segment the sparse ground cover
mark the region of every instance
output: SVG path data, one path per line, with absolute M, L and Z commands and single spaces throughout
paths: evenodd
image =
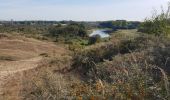
M 32 77 L 26 76 L 28 77 L 24 77 L 24 72 L 30 71 L 30 73 L 30 74 L 34 74 L 35 73 L 31 73 L 31 71 L 35 72 L 34 71 L 37 67 L 43 63 L 44 57 L 54 55 L 60 57 L 60 55 L 64 55 L 67 54 L 67 50 L 62 46 L 57 45 L 54 43 L 45 41 L 41 41 L 31 38 L 27 38 L 23 36 L 4 33 L 5 34 L 0 34 L 1 38 L 0 39 L 0 82 L 0 99 L 5 100 L 17 100 L 21 97 L 20 94 L 20 90 L 22 90 L 22 81 L 25 79 L 30 78 Z

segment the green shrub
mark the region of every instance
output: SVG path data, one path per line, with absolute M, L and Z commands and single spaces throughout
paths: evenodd
M 93 44 L 98 43 L 101 41 L 101 36 L 99 35 L 95 35 L 89 38 L 89 44 Z
M 80 38 L 84 38 L 87 37 L 87 33 L 86 29 L 83 25 L 79 24 L 81 25 L 77 24 L 69 24 L 69 25 L 61 27 L 51 27 L 49 28 L 49 32 L 48 36 L 53 38 L 54 37 L 57 39 L 55 40 L 60 40 L 58 39 L 62 37 L 66 39 L 64 40 L 67 41 L 80 37 Z
M 168 9 L 169 10 L 165 11 L 162 10 L 161 14 L 157 15 L 156 13 L 152 15 L 154 16 L 153 17 L 149 19 L 146 19 L 141 25 L 139 29 L 139 31 L 149 34 L 154 34 L 156 36 L 167 36 L 169 34 L 170 30 L 169 25 L 170 27 L 170 21 L 169 23 L 170 15 L 169 17 L 170 9 L 170 5 L 168 5 Z

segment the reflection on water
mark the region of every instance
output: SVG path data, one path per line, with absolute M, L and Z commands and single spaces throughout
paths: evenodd
M 103 38 L 109 37 L 110 36 L 107 32 L 107 30 L 101 29 L 97 30 L 94 30 L 89 36 L 91 37 L 95 35 L 99 35 Z

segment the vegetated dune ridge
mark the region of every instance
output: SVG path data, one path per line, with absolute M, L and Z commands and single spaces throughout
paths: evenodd
M 65 47 L 57 46 L 50 42 L 45 42 L 30 38 L 28 38 L 20 36 L 15 36 L 4 34 L 0 34 L 0 96 L 0 100 L 18 100 L 19 98 L 19 89 L 21 89 L 20 84 L 22 81 L 22 74 L 23 72 L 36 69 L 43 61 L 43 56 L 39 56 L 44 54 L 53 55 L 64 55 L 67 51 L 63 48 Z

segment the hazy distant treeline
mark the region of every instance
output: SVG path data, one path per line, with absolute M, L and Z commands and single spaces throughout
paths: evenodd
M 4 26 L 12 25 L 16 25 L 14 26 L 21 25 L 61 25 L 59 24 L 64 25 L 76 23 L 80 24 L 80 23 L 85 25 L 91 27 L 108 28 L 122 29 L 124 28 L 133 29 L 138 27 L 140 23 L 141 22 L 135 21 L 128 21 L 124 20 L 108 21 L 93 21 L 95 22 L 91 21 L 16 21 L 10 20 L 12 21 L 0 21 L 0 25 L 6 25 Z
M 139 27 L 141 23 L 142 22 L 136 21 L 131 21 L 121 20 L 118 20 L 114 21 L 109 21 L 101 22 L 99 25 L 99 27 L 104 28 L 111 28 L 115 30 L 118 29 L 135 29 Z

